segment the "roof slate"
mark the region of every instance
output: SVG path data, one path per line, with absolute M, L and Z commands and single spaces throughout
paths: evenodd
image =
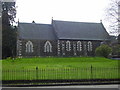
M 24 39 L 32 39 L 49 40 L 65 39 L 74 40 L 109 40 L 110 38 L 109 34 L 107 32 L 102 23 L 92 23 L 80 22 L 76 22 L 64 21 L 52 20 L 52 24 L 44 24 L 28 23 L 19 23 L 18 31 L 19 33 L 19 38 Z
M 24 39 L 33 39 L 48 40 L 55 40 L 56 38 L 56 36 L 55 35 L 52 27 L 51 24 L 43 24 L 29 23 L 19 23 L 18 31 L 19 33 L 19 38 Z
M 102 23 L 91 23 L 79 22 L 75 22 L 63 21 L 53 20 L 53 25 L 56 33 L 59 39 L 67 39 L 82 40 L 105 40 L 109 39 L 109 35 L 105 29 Z

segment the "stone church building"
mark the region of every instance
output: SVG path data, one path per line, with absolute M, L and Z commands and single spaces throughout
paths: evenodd
M 32 23 L 20 23 L 18 24 L 18 28 L 17 47 L 17 56 L 20 57 L 30 57 L 49 56 L 68 56 L 66 57 L 73 56 L 94 56 L 95 54 L 95 49 L 99 46 L 104 42 L 109 42 L 109 39 L 110 37 L 103 25 L 102 22 L 98 23 L 79 22 L 66 21 L 52 20 L 52 23 L 50 24 L 38 24 L 34 22 Z

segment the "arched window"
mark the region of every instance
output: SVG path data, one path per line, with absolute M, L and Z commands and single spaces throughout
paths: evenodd
M 48 41 L 47 40 L 44 46 L 44 52 L 52 52 L 52 46 L 50 42 Z
M 71 50 L 71 46 L 70 41 L 67 41 L 66 44 L 66 51 L 70 51 Z
M 30 41 L 29 40 L 26 44 L 26 52 L 31 53 L 29 52 L 33 52 L 33 43 Z
M 92 42 L 90 40 L 88 43 L 88 51 L 92 51 Z
M 78 41 L 77 44 L 77 51 L 82 51 L 82 45 L 81 41 Z

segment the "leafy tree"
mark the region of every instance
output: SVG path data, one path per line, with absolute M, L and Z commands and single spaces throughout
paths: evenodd
M 120 22 L 120 16 L 119 18 L 120 12 L 120 0 L 111 0 L 110 4 L 106 10 L 107 12 L 106 11 L 107 15 L 106 13 L 107 19 L 107 21 L 111 24 L 109 25 L 111 30 L 110 33 L 118 35 L 120 34 L 120 30 L 119 32 L 120 26 L 119 28 L 120 24 L 119 26 Z
M 111 52 L 112 54 L 112 48 L 107 45 L 104 44 L 102 45 L 97 48 L 96 48 L 95 52 L 97 56 L 101 56 L 107 58 L 108 57 Z
M 2 2 L 2 58 L 11 57 L 15 56 L 15 52 L 16 50 L 15 51 L 16 45 L 16 27 L 15 27 L 12 25 L 14 21 L 14 19 L 16 16 L 15 2 Z

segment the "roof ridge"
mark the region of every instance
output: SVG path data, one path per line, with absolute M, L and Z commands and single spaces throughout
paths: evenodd
M 19 22 L 19 24 L 31 24 L 42 25 L 50 25 L 52 24 L 48 24 L 40 23 L 35 23 L 23 22 Z
M 74 21 L 70 21 L 58 20 L 52 20 L 55 21 L 62 22 L 75 23 L 81 23 L 94 24 L 100 24 L 102 23 L 94 22 L 84 22 Z

